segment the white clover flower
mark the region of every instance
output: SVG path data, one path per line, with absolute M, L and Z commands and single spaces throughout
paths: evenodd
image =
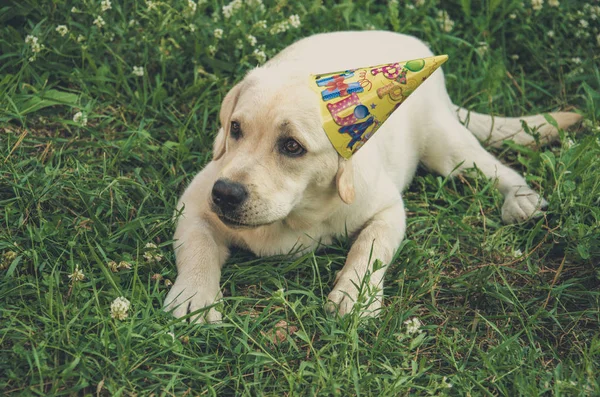
M 192 13 L 195 13 L 197 9 L 197 3 L 196 3 L 192 0 L 188 0 L 188 7 Z
M 416 7 L 412 4 L 407 4 L 405 7 L 410 10 L 414 10 Z
M 8 263 L 12 262 L 17 256 L 17 253 L 13 251 L 7 251 L 3 253 L 2 256 L 3 261 L 7 262 Z
M 514 19 L 518 18 L 517 17 L 516 13 L 511 13 L 509 16 L 509 18 L 514 20 Z
M 38 41 L 38 37 L 31 35 L 27 35 L 25 39 L 25 43 L 30 45 L 31 47 L 32 52 L 36 53 L 40 52 L 42 47 Z M 34 58 L 35 60 L 35 55 Z
M 196 31 L 196 27 L 197 28 L 195 24 L 190 24 L 189 23 L 188 28 L 192 33 Z
M 537 11 L 541 10 L 543 7 L 544 0 L 531 0 L 531 4 L 533 9 Z
M 404 323 L 407 327 L 406 332 L 409 335 L 419 332 L 420 328 L 422 327 L 422 323 L 421 322 L 418 318 L 414 317 L 410 319 L 405 321 Z
M 75 7 L 72 7 L 71 12 L 74 13 L 78 13 L 81 11 Z
M 79 36 L 78 34 L 77 41 L 79 43 L 80 43 L 86 40 L 85 36 L 84 36 L 80 34 Z
M 107 263 L 108 268 L 113 272 L 118 272 L 118 265 L 114 260 L 113 262 L 112 260 Z
M 129 262 L 125 261 L 120 261 L 118 265 L 118 269 L 128 269 L 128 270 L 132 268 L 132 266 Z
M 294 28 L 299 28 L 301 24 L 300 18 L 298 15 L 294 14 L 289 17 L 289 24 Z
M 144 75 L 144 70 L 143 66 L 133 66 L 133 69 L 132 74 L 139 77 L 143 77 Z
M 112 5 L 110 0 L 102 0 L 101 3 L 101 8 L 102 12 L 106 11 L 112 8 Z
M 437 18 L 436 18 L 441 28 L 444 32 L 448 33 L 452 31 L 455 24 L 455 23 L 450 17 L 446 11 L 438 11 Z
M 128 316 L 128 311 L 130 307 L 130 301 L 123 297 L 117 297 L 111 304 L 110 309 L 111 313 L 111 317 L 120 320 L 125 320 Z
M 237 39 L 239 40 L 236 40 L 235 47 L 240 50 L 244 48 L 244 44 L 242 40 L 241 39 Z
M 416 0 L 415 3 L 416 6 L 419 7 L 423 7 L 421 6 L 425 5 L 425 0 Z
M 260 20 L 253 26 L 260 29 L 265 30 L 267 29 L 267 22 L 264 20 Z
M 146 244 L 145 249 L 146 251 L 143 255 L 146 260 L 150 262 L 159 262 L 163 259 L 163 255 L 159 252 L 158 247 L 153 243 L 150 242 Z
M 157 3 L 153 1 L 147 0 L 146 2 L 147 10 L 150 11 L 153 9 L 155 9 L 157 7 Z
M 575 143 L 572 138 L 568 138 L 564 143 L 563 146 L 568 149 L 569 148 L 573 147 L 575 144 Z
M 213 45 L 209 45 L 207 48 L 208 51 L 211 56 L 214 56 L 216 54 L 217 48 Z
M 580 19 L 579 22 L 579 24 L 582 28 L 587 29 L 589 27 L 589 23 L 588 21 L 584 19 Z
M 521 250 L 519 249 L 513 251 L 512 256 L 515 258 L 519 258 L 523 256 L 523 254 Z
M 128 23 L 128 26 L 131 27 L 137 24 L 137 21 L 135 19 L 131 19 Z
M 559 7 L 560 3 L 559 0 L 549 0 L 548 3 L 549 6 L 552 7 Z
M 275 34 L 282 33 L 286 32 L 289 28 L 289 24 L 288 21 L 284 21 L 277 23 L 271 28 L 270 33 L 270 34 L 274 35 Z
M 573 57 L 572 59 L 571 57 L 571 62 L 572 62 L 577 65 L 582 63 L 582 59 L 579 57 Z
M 9 251 L 5 251 L 2 255 L 2 259 L 0 261 L 0 269 L 2 270 L 8 268 L 9 266 L 14 260 L 17 256 L 17 252 L 10 250 Z
M 257 39 L 252 35 L 248 34 L 246 37 L 246 38 L 251 46 L 254 47 L 257 43 Z
M 97 26 L 99 28 L 101 28 L 106 24 L 104 20 L 101 16 L 98 16 L 93 22 L 93 24 Z
M 108 268 L 113 272 L 117 272 L 121 269 L 131 269 L 131 264 L 125 261 L 121 261 L 118 263 L 112 260 L 107 263 Z
M 519 59 L 519 55 L 515 54 L 513 54 L 512 56 L 511 54 L 511 59 L 515 60 L 515 61 Z
M 257 49 L 256 48 L 253 52 L 254 57 L 256 58 L 258 62 L 262 64 L 263 63 L 266 61 L 267 57 L 264 51 Z
M 285 301 L 285 289 L 281 288 L 276 291 L 273 292 L 272 297 L 274 300 L 279 301 Z
M 482 56 L 488 51 L 488 44 L 485 42 L 479 42 L 477 47 L 476 50 L 479 55 Z
M 222 11 L 225 18 L 228 19 L 232 16 L 233 12 L 233 10 L 231 6 L 229 5 L 227 5 L 222 7 Z
M 553 38 L 554 38 L 555 34 L 556 33 L 552 30 L 549 30 L 546 34 L 548 37 Z
M 68 29 L 66 25 L 58 25 L 56 29 L 55 30 L 63 37 L 67 34 L 69 30 Z
M 78 282 L 84 280 L 85 276 L 83 272 L 80 269 L 78 264 L 77 264 L 73 273 L 72 273 L 67 277 L 73 282 Z
M 73 116 L 73 121 L 78 124 L 82 126 L 86 126 L 87 124 L 87 116 L 80 111 Z
M 376 27 L 372 24 L 368 23 L 365 25 L 365 29 L 368 30 L 376 30 Z
M 213 34 L 216 39 L 221 39 L 223 37 L 223 33 L 224 33 L 222 29 L 218 28 L 214 30 Z
M 222 7 L 222 11 L 225 18 L 228 19 L 238 10 L 243 6 L 242 0 L 234 0 L 227 5 Z
M 445 385 L 446 388 L 452 388 L 453 386 L 451 382 L 450 384 L 450 381 L 445 375 L 442 380 L 444 385 Z
M 262 0 L 246 0 L 246 4 L 250 7 L 256 8 L 254 7 L 264 7 L 263 2 Z

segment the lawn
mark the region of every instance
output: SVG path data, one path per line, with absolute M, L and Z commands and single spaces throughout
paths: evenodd
M 18 395 L 130 395 L 297 396 L 312 395 L 361 396 L 456 395 L 474 396 L 600 396 L 600 2 L 578 0 L 396 1 L 290 1 L 234 0 L 115 1 L 11 0 L 0 4 L 0 391 Z M 389 29 L 414 35 L 426 41 L 435 53 L 450 55 L 444 69 L 453 102 L 476 111 L 513 116 L 567 109 L 584 115 L 583 124 L 561 134 L 561 142 L 535 150 L 508 142 L 494 154 L 520 171 L 550 201 L 546 215 L 523 225 L 503 226 L 500 217 L 502 199 L 490 181 L 478 176 L 448 180 L 421 170 L 405 194 L 409 230 L 386 275 L 385 306 L 378 319 L 362 319 L 357 312 L 340 319 L 328 316 L 322 306 L 352 242 L 342 238 L 324 252 L 259 259 L 244 251 L 235 252 L 223 270 L 223 323 L 191 325 L 160 310 L 176 272 L 172 242 L 174 205 L 188 182 L 210 159 L 220 103 L 229 88 L 247 72 L 299 38 L 323 31 Z

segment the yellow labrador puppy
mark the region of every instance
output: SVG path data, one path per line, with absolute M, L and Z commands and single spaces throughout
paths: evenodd
M 221 298 L 220 284 L 221 268 L 228 257 L 230 246 L 243 247 L 260 256 L 288 253 L 300 247 L 306 250 L 314 249 L 348 233 L 357 236 L 328 298 L 328 309 L 343 315 L 351 310 L 359 295 L 359 287 L 370 294 L 369 304 L 362 308 L 369 315 L 376 314 L 381 305 L 385 266 L 373 268 L 374 262 L 389 263 L 404 236 L 407 221 L 401 193 L 410 183 L 419 162 L 444 176 L 477 166 L 487 177 L 496 179 L 499 190 L 505 197 L 501 218 L 507 223 L 525 221 L 537 213 L 546 203 L 518 173 L 503 164 L 482 148 L 477 139 L 499 147 L 505 138 L 523 144 L 533 143 L 534 139 L 521 129 L 521 119 L 548 141 L 555 139 L 559 133 L 540 115 L 518 118 L 498 118 L 466 111 L 453 105 L 446 90 L 442 71 L 438 70 L 397 109 L 374 136 L 348 162 L 339 156 L 323 131 L 318 98 L 308 85 L 309 75 L 433 56 L 427 45 L 413 37 L 396 33 L 372 32 L 345 32 L 315 35 L 291 45 L 262 67 L 253 70 L 226 95 L 220 111 L 221 127 L 215 140 L 213 160 L 194 178 L 179 202 L 181 213 L 175 235 L 178 276 L 165 301 L 165 309 L 180 317 L 212 304 Z M 219 321 L 222 314 L 213 308 L 194 315 L 193 321 Z M 579 121 L 578 114 L 552 113 L 561 128 Z

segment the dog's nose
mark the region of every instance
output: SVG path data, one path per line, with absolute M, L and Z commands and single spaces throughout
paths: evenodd
M 218 179 L 215 183 L 212 190 L 212 200 L 221 210 L 226 211 L 235 210 L 247 199 L 248 193 L 244 185 L 225 179 Z

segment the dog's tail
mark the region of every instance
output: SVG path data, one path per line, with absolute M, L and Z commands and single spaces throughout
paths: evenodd
M 497 117 L 485 114 L 477 113 L 463 108 L 457 107 L 456 109 L 459 120 L 476 136 L 476 138 L 486 145 L 494 147 L 501 147 L 504 140 L 511 140 L 521 145 L 536 145 L 536 140 L 534 135 L 538 135 L 540 143 L 544 144 L 552 142 L 558 139 L 559 135 L 557 129 L 547 121 L 542 114 L 520 117 Z M 549 114 L 556 122 L 559 128 L 564 129 L 576 123 L 581 120 L 582 116 L 576 113 L 568 112 L 555 112 Z M 529 134 L 523 129 L 522 122 L 525 122 L 533 134 Z

